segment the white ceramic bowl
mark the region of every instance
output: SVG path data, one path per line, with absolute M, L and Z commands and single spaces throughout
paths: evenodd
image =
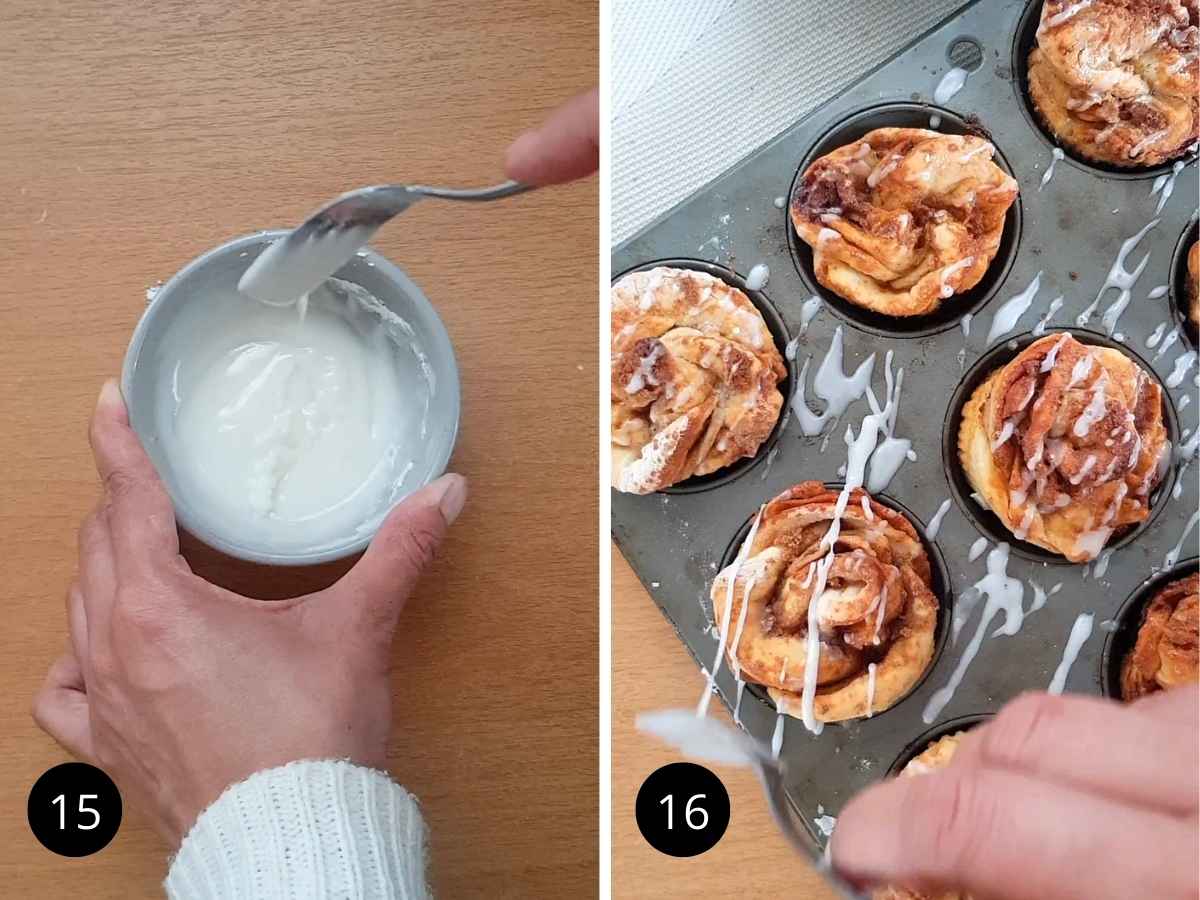
M 384 498 L 365 520 L 344 534 L 302 550 L 274 550 L 267 542 L 247 539 L 245 527 L 235 527 L 207 507 L 203 498 L 189 496 L 187 486 L 177 476 L 165 441 L 159 438 L 164 419 L 160 413 L 159 392 L 172 376 L 174 361 L 164 352 L 164 344 L 178 343 L 182 329 L 194 327 L 197 313 L 194 304 L 210 302 L 204 313 L 209 328 L 213 317 L 237 315 L 238 303 L 227 299 L 213 303 L 212 297 L 234 297 L 238 280 L 261 251 L 286 232 L 273 231 L 241 237 L 206 252 L 183 268 L 155 293 L 134 332 L 124 360 L 121 386 L 132 424 L 172 497 L 179 525 L 204 542 L 228 555 L 258 563 L 295 566 L 315 564 L 351 555 L 364 549 L 388 511 Z M 364 250 L 333 276 L 362 287 L 411 326 L 432 375 L 424 441 L 419 441 L 403 489 L 406 494 L 432 481 L 444 472 L 456 439 L 460 410 L 459 378 L 455 357 L 446 329 L 420 288 L 399 268 L 373 251 Z

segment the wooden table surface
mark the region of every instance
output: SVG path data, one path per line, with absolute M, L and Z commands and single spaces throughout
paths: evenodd
M 131 811 L 112 845 L 90 859 L 60 859 L 37 844 L 25 824 L 26 794 L 39 773 L 67 757 L 29 718 L 30 699 L 67 638 L 62 599 L 75 571 L 75 530 L 97 493 L 85 425 L 101 380 L 118 372 L 128 337 L 144 306 L 146 288 L 215 244 L 261 228 L 295 224 L 320 201 L 352 187 L 402 178 L 454 185 L 495 181 L 507 142 L 560 102 L 597 82 L 597 2 L 434 2 L 166 0 L 139 4 L 91 0 L 6 0 L 0 13 L 0 534 L 3 541 L 4 633 L 0 665 L 0 894 L 34 898 L 134 898 L 160 895 L 167 849 Z M 440 897 L 589 897 L 597 891 L 596 509 L 597 183 L 592 180 L 490 206 L 421 205 L 378 235 L 374 245 L 408 271 L 437 305 L 457 350 L 463 385 L 462 431 L 451 467 L 471 478 L 472 496 L 441 557 L 403 615 L 396 647 L 393 773 L 421 799 L 432 833 L 432 884 Z M 282 579 L 198 560 L 204 571 L 267 595 L 313 587 L 327 572 Z
M 727 831 L 715 848 L 697 857 L 678 859 L 660 853 L 644 842 L 633 814 L 637 792 L 645 778 L 660 766 L 681 760 L 677 752 L 635 730 L 634 719 L 638 712 L 662 708 L 695 706 L 704 688 L 704 679 L 692 658 L 614 544 L 612 572 L 613 631 L 612 718 L 613 898 L 673 898 L 722 897 L 745 898 L 774 897 L 836 900 L 836 895 L 807 861 L 792 850 L 770 817 L 757 778 L 747 769 L 706 764 L 721 778 L 730 795 L 731 816 Z M 708 713 L 729 722 L 728 710 L 715 698 Z

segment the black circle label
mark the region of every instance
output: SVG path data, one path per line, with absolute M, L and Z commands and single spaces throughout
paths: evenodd
M 53 767 L 40 776 L 31 789 L 27 804 L 27 819 L 33 834 L 44 847 L 61 856 L 72 857 L 88 856 L 104 848 L 118 832 L 122 816 L 122 801 L 117 787 L 108 775 L 98 768 L 82 762 L 69 762 Z
M 690 762 L 679 762 L 660 767 L 646 779 L 639 790 L 635 804 L 636 821 L 645 840 L 658 851 L 674 857 L 689 857 L 701 854 L 715 846 L 726 831 L 730 816 L 730 804 L 728 792 L 718 777 L 705 767 Z

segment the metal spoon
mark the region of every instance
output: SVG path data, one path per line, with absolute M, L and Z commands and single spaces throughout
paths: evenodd
M 531 190 L 533 186 L 508 180 L 500 185 L 475 189 L 454 189 L 402 184 L 371 186 L 348 192 L 328 203 L 287 235 L 264 250 L 241 277 L 238 286 L 240 291 L 257 300 L 278 305 L 294 302 L 315 288 L 353 257 L 381 226 L 423 198 L 481 202 L 501 199 Z
M 721 764 L 748 766 L 754 770 L 762 785 L 771 814 L 784 836 L 795 849 L 812 859 L 843 897 L 850 898 L 858 897 L 851 886 L 832 869 L 829 863 L 827 844 L 824 852 L 800 821 L 798 813 L 787 797 L 785 786 L 786 769 L 784 763 L 775 757 L 770 747 L 743 731 L 710 717 L 698 717 L 692 709 L 665 709 L 657 711 L 637 714 L 636 725 L 638 729 L 669 744 L 687 756 Z

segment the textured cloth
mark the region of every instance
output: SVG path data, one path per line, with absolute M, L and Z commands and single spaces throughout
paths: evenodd
M 612 9 L 611 233 L 613 245 L 620 243 L 777 134 L 831 98 L 963 5 L 963 0 L 682 0 L 613 0 Z
M 430 897 L 425 881 L 425 827 L 415 798 L 383 773 L 342 761 L 302 761 L 256 773 L 245 781 L 230 787 L 198 818 L 172 862 L 164 887 L 170 900 L 420 900 Z

